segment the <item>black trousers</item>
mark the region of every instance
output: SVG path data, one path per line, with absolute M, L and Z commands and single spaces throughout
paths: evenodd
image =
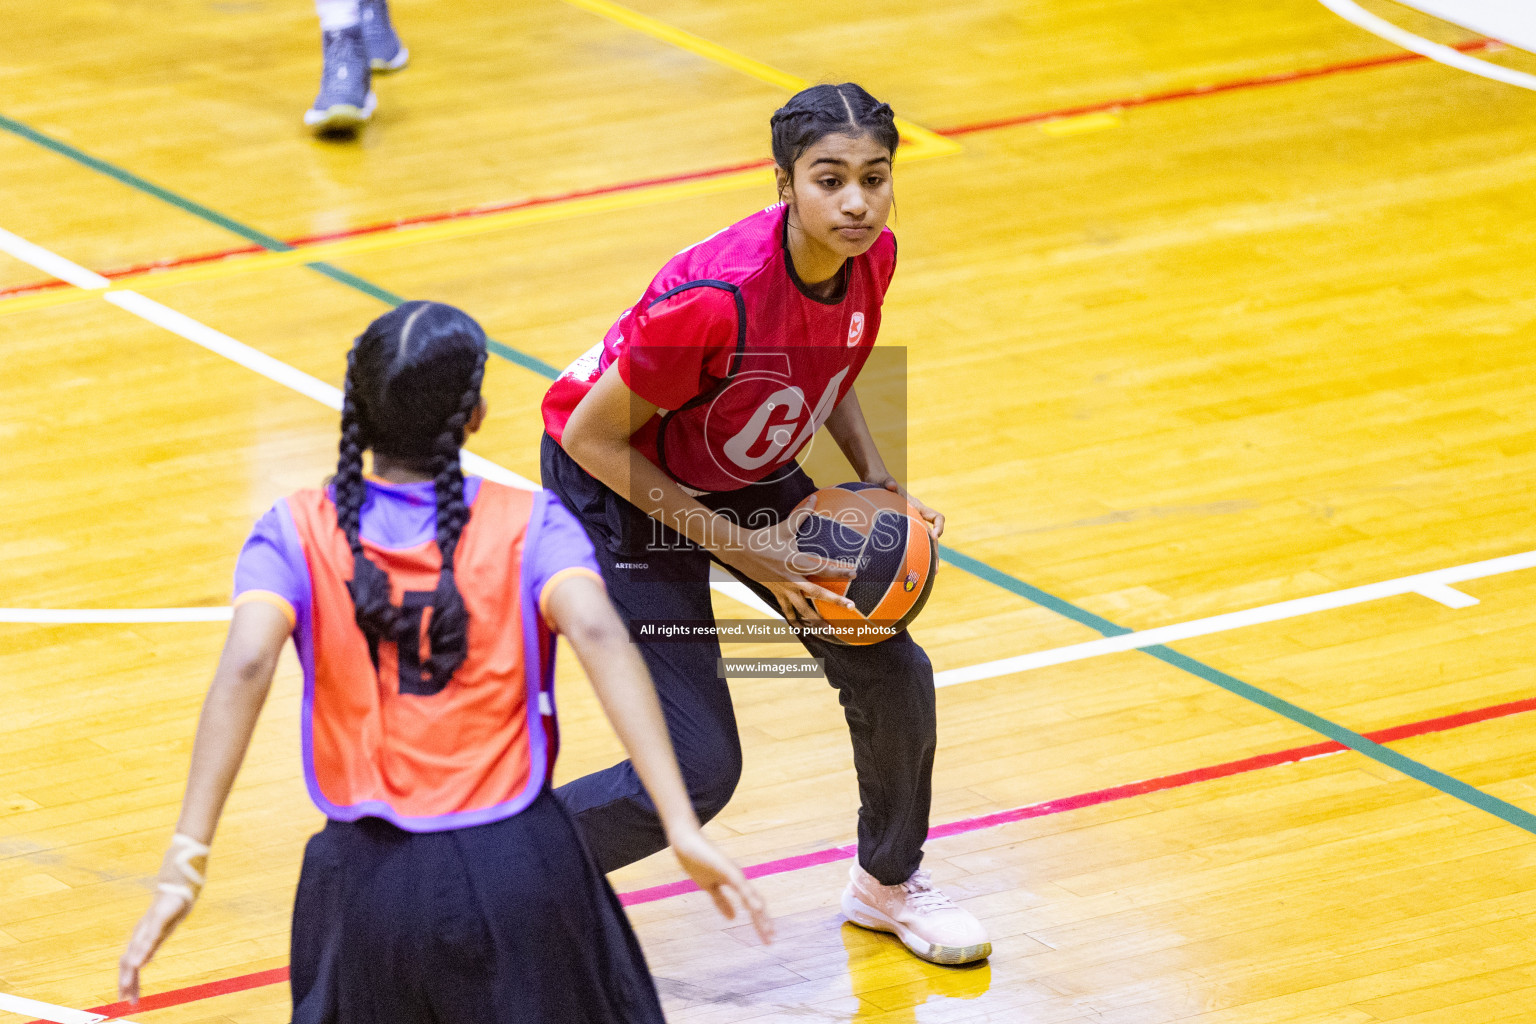
M 925 652 L 905 633 L 868 646 L 846 646 L 811 637 L 801 640 L 812 656 L 825 659 L 827 678 L 838 694 L 850 731 L 859 788 L 858 848 L 860 864 L 883 884 L 900 884 L 919 867 L 928 826 L 936 726 L 933 672 Z M 542 482 L 582 521 L 594 544 L 610 598 L 626 622 L 669 620 L 712 621 L 708 553 L 653 519 L 587 473 L 546 434 L 541 453 Z M 743 761 L 729 689 L 718 673 L 719 642 L 710 640 L 640 644 L 640 649 L 654 681 L 686 784 L 699 817 L 706 822 L 727 804 L 739 780 Z M 600 869 L 610 871 L 663 849 L 667 845 L 657 815 L 630 762 L 625 761 L 562 786 L 555 792 L 575 818 Z M 776 524 L 817 486 L 797 468 L 776 481 L 700 497 L 701 503 L 751 528 Z M 738 576 L 773 608 L 778 605 L 766 587 Z

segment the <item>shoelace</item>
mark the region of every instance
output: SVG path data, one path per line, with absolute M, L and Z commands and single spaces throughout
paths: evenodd
M 930 874 L 925 870 L 918 870 L 901 886 L 908 895 L 907 904 L 912 910 L 923 913 L 946 909 L 954 908 L 954 903 L 944 892 L 933 887 Z

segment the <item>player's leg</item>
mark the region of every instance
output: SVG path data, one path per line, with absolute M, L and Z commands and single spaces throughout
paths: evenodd
M 905 632 L 873 646 L 851 647 L 813 638 L 802 641 L 812 655 L 824 660 L 829 682 L 838 690 L 852 738 L 861 802 L 858 825 L 860 865 L 884 883 L 898 886 L 919 869 L 928 822 L 936 728 L 933 671 L 923 650 Z M 798 467 L 780 478 L 700 500 L 745 525 L 779 522 L 816 487 Z M 777 606 L 773 594 L 756 582 L 738 576 L 771 606 Z
M 388 73 L 404 68 L 409 59 L 409 52 L 400 39 L 392 23 L 387 0 L 358 0 L 359 14 L 371 70 L 380 73 Z
M 592 539 L 610 599 L 626 623 L 713 620 L 707 555 L 671 532 L 664 551 L 651 544 L 651 519 L 587 474 L 546 435 L 543 442 L 542 469 L 544 485 L 554 491 L 583 524 Z M 659 698 L 686 787 L 701 820 L 708 821 L 727 804 L 741 775 L 741 751 L 729 690 L 718 674 L 719 643 L 711 637 L 705 640 L 661 640 L 639 644 Z M 629 760 L 562 785 L 556 793 L 575 818 L 598 865 L 605 873 L 666 848 L 666 839 L 657 814 Z
M 936 740 L 936 704 L 931 665 L 923 649 L 905 631 L 877 644 L 852 647 L 814 638 L 803 641 L 808 651 L 825 663 L 828 680 L 838 693 L 850 731 L 861 802 L 858 824 L 860 866 L 883 885 L 900 885 L 920 869 L 929 822 L 932 771 Z
M 316 99 L 304 116 L 305 124 L 320 132 L 333 132 L 354 129 L 368 120 L 376 106 L 376 97 L 371 87 L 371 74 L 359 0 L 315 0 L 322 31 L 322 79 Z
M 932 666 L 924 650 L 906 632 L 872 645 L 846 646 L 811 637 L 803 640 L 809 652 L 825 661 L 828 681 L 837 689 L 851 735 L 860 792 L 859 856 L 841 900 L 844 914 L 857 925 L 895 933 L 916 955 L 936 963 L 963 964 L 986 958 L 992 950 L 985 929 L 973 915 L 954 904 L 919 866 L 928 828 L 933 758 L 936 745 L 936 704 Z
M 640 643 L 640 651 L 652 678 L 689 796 L 701 821 L 709 821 L 726 806 L 739 780 L 742 764 L 737 728 L 728 688 L 718 676 L 719 645 L 712 639 L 703 641 Z M 563 785 L 556 793 L 579 824 L 596 861 L 606 873 L 666 848 L 666 837 L 654 807 L 630 761 L 626 760 Z M 627 577 L 638 571 L 618 568 L 599 555 L 610 598 L 626 622 L 665 621 L 708 621 L 712 616 L 705 562 L 700 581 L 694 585 L 644 583 Z
M 933 672 L 924 652 L 906 631 L 875 645 L 852 647 L 812 638 L 803 641 L 812 655 L 825 661 L 828 680 L 838 690 L 852 738 L 861 802 L 858 826 L 860 864 L 885 884 L 900 885 L 919 869 L 928 823 L 936 724 Z M 797 469 L 777 480 L 701 499 L 742 523 L 778 521 L 816 488 L 810 478 Z M 770 606 L 776 603 L 768 589 L 744 579 Z
M 824 660 L 828 681 L 837 689 L 850 731 L 861 803 L 858 822 L 859 858 L 842 901 L 845 914 L 856 923 L 897 934 L 915 954 L 935 962 L 957 964 L 981 959 L 990 954 L 990 944 L 980 923 L 936 888 L 920 865 L 929 823 L 932 769 L 936 740 L 936 703 L 932 666 L 924 650 L 905 632 L 874 645 L 850 646 L 810 637 L 802 640 L 809 653 Z M 780 521 L 816 487 L 807 475 L 796 469 L 780 479 L 701 500 L 747 524 Z M 742 579 L 772 605 L 772 594 L 759 584 Z

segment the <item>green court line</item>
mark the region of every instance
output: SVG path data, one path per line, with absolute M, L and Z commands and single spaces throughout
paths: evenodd
M 1536 833 L 1536 815 L 1412 759 L 1261 689 L 1167 647 L 1161 645 L 1142 649 L 1146 653 L 1317 732 L 1395 770 L 1529 832 Z
M 89 168 L 219 226 L 247 240 L 273 251 L 290 251 L 292 247 L 278 239 L 242 224 L 210 208 L 155 184 L 139 176 L 6 116 L 0 114 L 0 127 L 20 137 L 66 157 Z
M 1265 708 L 1440 791 L 1532 833 L 1536 833 L 1536 816 L 1485 792 L 1389 749 L 1337 724 L 1208 665 L 1163 646 L 1140 649 L 1147 654 Z M 291 251 L 292 246 L 167 189 L 1 114 L 1 128 L 273 251 Z M 953 548 L 941 548 L 941 558 L 955 567 L 1110 637 L 1133 632 Z M 304 265 L 393 307 L 405 299 L 331 264 L 318 262 Z M 487 346 L 501 357 L 552 380 L 561 371 L 537 358 L 493 340 Z
M 0 128 L 219 227 L 270 251 L 281 252 L 292 251 L 294 247 L 277 238 L 242 223 L 204 205 L 4 115 L 0 115 Z M 318 261 L 304 264 L 308 268 L 393 307 L 405 302 L 404 298 L 332 264 Z M 553 380 L 560 371 L 539 358 L 489 338 L 486 345 L 494 354 Z
M 941 559 L 956 567 L 1039 605 L 1091 628 L 1106 636 L 1124 635 L 1133 631 L 1068 602 L 983 562 L 941 545 L 939 553 Z
M 1536 815 L 1412 759 L 1288 701 L 1168 647 L 1159 645 L 1138 650 L 1318 733 L 1395 770 L 1532 833 L 1536 833 Z M 1134 632 L 986 564 L 948 548 L 941 548 L 941 557 L 948 563 L 1110 637 Z

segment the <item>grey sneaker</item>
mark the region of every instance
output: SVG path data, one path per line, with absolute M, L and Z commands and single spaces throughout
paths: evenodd
M 354 129 L 368 120 L 376 106 L 376 97 L 371 88 L 369 63 L 366 54 L 363 30 L 360 25 L 345 29 L 323 33 L 323 65 L 320 89 L 312 108 L 304 114 L 304 123 L 320 132 L 336 132 Z
M 409 51 L 401 42 L 391 23 L 387 0 L 361 0 L 360 5 L 361 22 L 371 69 L 376 72 L 391 72 L 403 68 L 409 61 Z

